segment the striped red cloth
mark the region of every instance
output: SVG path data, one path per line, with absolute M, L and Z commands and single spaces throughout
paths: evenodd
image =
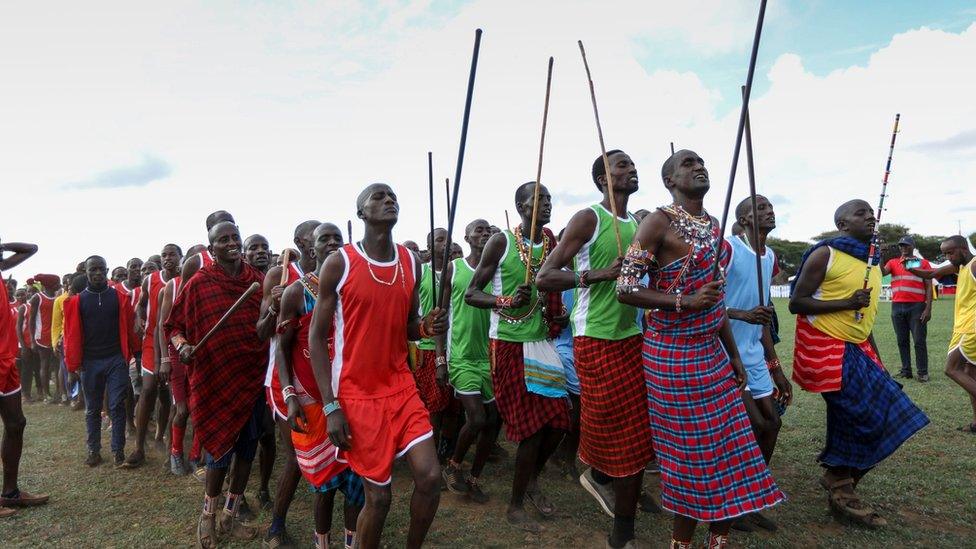
M 570 425 L 568 398 L 550 398 L 528 392 L 525 385 L 523 347 L 521 343 L 491 339 L 491 366 L 493 387 L 498 409 L 505 423 L 506 435 L 510 441 L 519 442 L 533 435 L 544 427 L 569 431 Z
M 804 390 L 815 393 L 838 391 L 842 389 L 842 373 L 845 341 L 827 335 L 812 325 L 804 315 L 797 315 L 792 379 Z M 865 340 L 857 346 L 883 369 L 881 363 L 869 341 Z
M 446 409 L 451 400 L 451 386 L 440 386 L 436 380 L 436 351 L 424 350 L 418 350 L 418 364 L 413 373 L 419 395 L 429 413 L 438 413 Z
M 583 462 L 611 477 L 627 477 L 642 471 L 654 457 L 647 396 L 644 380 L 641 352 L 641 335 L 634 336 L 616 341 L 579 336 L 573 340 L 575 364 L 581 390 L 580 401 L 581 406 L 579 456 Z
M 251 416 L 251 411 L 262 390 L 268 355 L 268 343 L 258 340 L 255 327 L 259 316 L 261 296 L 258 291 L 245 302 L 194 356 L 189 373 L 191 419 L 205 449 L 216 461 L 232 449 L 239 433 Z M 206 266 L 187 282 L 178 296 L 163 330 L 173 335 L 181 334 L 192 344 L 198 342 L 216 323 L 253 282 L 263 283 L 263 274 L 244 262 L 238 277 L 231 277 L 218 263 Z

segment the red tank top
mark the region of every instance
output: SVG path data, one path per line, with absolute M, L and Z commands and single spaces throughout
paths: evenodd
M 273 336 L 270 341 L 268 366 L 266 370 L 265 387 L 270 387 L 275 391 L 280 392 L 282 388 L 276 372 L 276 360 L 277 336 Z M 288 266 L 288 273 L 285 288 L 289 287 L 292 283 L 298 281 L 304 274 L 297 262 L 291 262 Z
M 172 361 L 179 361 L 179 356 L 175 348 L 170 340 L 170 333 L 164 333 L 164 336 L 167 349 L 167 353 Z M 173 302 L 175 302 L 177 296 L 180 288 L 181 276 L 177 275 L 171 279 L 174 285 L 173 294 Z M 168 318 L 166 319 L 162 319 L 164 323 Z M 171 311 L 172 309 L 172 302 L 171 304 Z M 169 284 L 170 280 L 166 283 Z
M 9 314 L 3 317 L 0 321 L 0 361 L 8 362 L 15 359 L 18 353 L 18 347 L 19 345 L 16 333 L 16 323 L 18 302 L 10 302 L 5 283 L 0 278 L 0 302 L 8 303 Z
M 201 260 L 201 268 L 209 266 L 213 264 L 214 260 L 212 256 L 208 250 L 204 250 L 199 253 Z
M 369 399 L 385 397 L 415 386 L 408 364 L 407 320 L 409 316 L 415 282 L 414 255 L 403 247 L 397 244 L 393 261 L 381 262 L 369 259 L 357 244 L 348 244 L 339 250 L 345 262 L 344 272 L 337 288 L 338 296 L 335 317 L 335 356 L 332 361 L 332 382 L 334 394 L 338 397 L 352 399 Z
M 32 310 L 32 308 L 29 302 L 27 302 L 22 305 L 23 309 L 23 323 L 22 336 L 23 340 L 26 344 L 30 345 L 31 341 L 30 324 L 30 317 Z
M 39 301 L 38 310 L 35 320 L 34 332 L 35 340 L 37 344 L 46 348 L 51 346 L 51 327 L 53 311 L 54 298 L 46 296 L 43 292 L 38 292 Z

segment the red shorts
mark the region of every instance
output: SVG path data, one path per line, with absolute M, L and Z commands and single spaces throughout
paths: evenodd
M 352 470 L 364 479 L 378 485 L 386 485 L 391 482 L 393 462 L 396 458 L 401 457 L 413 446 L 433 436 L 429 415 L 415 388 L 411 386 L 390 396 L 370 399 L 358 399 L 338 398 L 348 421 L 351 435 L 351 448 L 346 451 L 340 450 L 338 456 L 341 461 L 346 461 Z
M 146 338 L 143 342 L 141 360 L 141 365 L 143 370 L 143 374 L 155 375 L 155 350 L 153 342 L 151 339 Z
M 189 391 L 189 384 L 188 380 L 189 376 L 187 366 L 178 360 L 171 361 L 170 388 L 172 395 L 173 403 L 188 403 Z
M 19 370 L 16 366 L 16 358 L 12 357 L 8 359 L 0 359 L 0 397 L 10 396 L 18 393 L 21 389 Z

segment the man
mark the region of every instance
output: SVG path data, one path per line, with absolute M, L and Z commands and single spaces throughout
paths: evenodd
M 925 270 L 913 267 L 908 270 L 930 283 L 931 279 L 957 274 L 957 282 L 954 309 L 954 324 L 946 364 L 946 375 L 965 390 L 969 396 L 973 412 L 973 420 L 965 426 L 959 428 L 960 431 L 976 434 L 976 262 L 966 238 L 960 235 L 954 235 L 947 238 L 941 243 L 940 250 L 950 263 L 935 270 Z
M 674 203 L 661 207 L 644 218 L 624 258 L 617 284 L 619 301 L 646 310 L 643 352 L 644 374 L 650 408 L 651 429 L 661 473 L 662 507 L 674 513 L 671 548 L 689 548 L 698 521 L 710 522 L 707 547 L 726 547 L 732 518 L 777 504 L 784 496 L 773 481 L 754 438 L 740 394 L 746 380 L 743 366 L 726 316 L 720 280 L 716 280 L 717 221 L 703 209 L 703 200 L 710 186 L 703 159 L 691 150 L 680 150 L 662 165 L 661 178 Z M 688 402 L 708 404 L 689 407 Z
M 197 524 L 197 540 L 200 547 L 215 547 L 219 537 L 247 540 L 255 538 L 256 529 L 238 521 L 239 504 L 246 486 L 259 437 L 259 425 L 263 403 L 261 396 L 261 373 L 267 359 L 267 345 L 256 337 L 255 326 L 260 308 L 260 295 L 253 293 L 204 345 L 198 345 L 220 318 L 251 285 L 263 282 L 263 274 L 243 261 L 241 236 L 235 224 L 220 221 L 209 232 L 210 248 L 216 263 L 200 269 L 180 290 L 165 326 L 182 362 L 190 366 L 190 408 L 194 429 L 199 430 L 202 443 L 208 454 L 203 510 Z M 232 458 L 234 463 L 224 507 L 218 520 L 216 506 Z
M 151 261 L 146 261 L 143 265 L 141 270 L 142 278 L 145 279 L 155 272 L 161 269 L 158 263 Z
M 3 482 L 0 491 L 0 519 L 16 514 L 15 508 L 40 505 L 46 503 L 49 499 L 47 495 L 30 493 L 20 490 L 18 486 L 19 467 L 23 444 L 23 435 L 27 422 L 22 410 L 19 372 L 16 365 L 18 353 L 18 339 L 15 317 L 8 312 L 0 317 L 0 419 L 3 423 L 4 429 L 0 450 L 2 461 Z M 8 271 L 19 265 L 36 253 L 38 247 L 32 244 L 5 242 L 0 244 L 0 279 L 3 272 Z M 0 286 L 0 303 L 10 303 L 7 291 L 7 284 Z M 5 252 L 12 252 L 11 256 L 3 258 Z
M 255 234 L 250 236 L 245 240 L 244 245 L 245 261 L 263 273 L 267 273 L 271 265 L 271 254 L 270 245 L 267 239 L 263 235 Z
M 624 151 L 613 150 L 606 153 L 612 172 L 607 175 L 602 154 L 593 162 L 591 173 L 593 182 L 602 195 L 602 201 L 576 213 L 567 225 L 563 237 L 540 270 L 537 282 L 540 289 L 555 292 L 577 287 L 571 318 L 575 367 L 580 385 L 580 460 L 591 467 L 580 476 L 579 481 L 614 521 L 608 543 L 610 547 L 622 547 L 635 538 L 634 524 L 645 468 L 654 456 L 645 405 L 646 401 L 641 364 L 641 341 L 636 308 L 617 302 L 615 282 L 619 274 L 620 254 L 615 228 L 619 229 L 620 242 L 630 242 L 636 232 L 638 222 L 629 216 L 614 221 L 612 210 L 626 215 L 629 196 L 639 188 L 636 166 Z
M 415 480 L 405 547 L 419 549 L 433 520 L 440 500 L 440 471 L 428 413 L 420 399 L 407 363 L 407 342 L 446 333 L 446 315 L 437 307 L 428 317 L 420 318 L 418 284 L 420 269 L 413 254 L 392 240 L 392 230 L 400 214 L 396 194 L 388 185 L 376 183 L 369 186 L 357 197 L 357 215 L 366 224 L 361 242 L 347 245 L 327 258 L 320 272 L 319 296 L 315 304 L 309 336 L 311 366 L 323 401 L 330 441 L 339 448 L 339 458 L 347 461 L 351 469 L 363 478 L 366 500 L 357 522 L 358 547 L 378 548 L 391 501 L 392 468 L 395 457 L 404 456 Z M 327 339 L 335 327 L 334 357 L 330 367 Z
M 182 258 L 182 250 L 177 244 L 165 244 L 160 254 L 163 269 L 153 273 L 143 281 L 138 304 L 136 308 L 137 330 L 143 334 L 141 360 L 142 372 L 142 390 L 136 412 L 136 448 L 126 460 L 125 468 L 137 468 L 145 462 L 145 443 L 149 421 L 159 395 L 160 407 L 154 439 L 158 448 L 165 449 L 163 441 L 167 427 L 171 403 L 168 392 L 156 377 L 162 357 L 157 352 L 157 347 L 162 348 L 161 342 L 156 341 L 159 313 L 160 294 L 168 281 L 178 276 L 180 263 Z
M 84 405 L 82 392 L 80 388 L 80 383 L 67 384 L 68 373 L 64 358 L 64 303 L 69 297 L 80 294 L 88 284 L 87 277 L 84 273 L 74 273 L 67 278 L 66 292 L 59 295 L 55 300 L 52 315 L 52 327 L 51 332 L 52 346 L 56 351 L 65 382 L 65 393 L 67 398 L 65 403 L 71 405 L 73 410 L 80 410 Z
M 38 392 L 38 398 L 33 398 L 31 389 L 36 377 L 37 359 L 33 344 L 33 339 L 30 328 L 31 307 L 29 300 L 29 290 L 25 288 L 18 288 L 14 295 L 17 315 L 15 323 L 15 327 L 19 348 L 19 372 L 23 383 L 22 390 L 24 403 L 32 403 L 41 399 L 41 389 L 39 381 L 36 383 Z
M 40 283 L 41 289 L 30 300 L 30 317 L 29 322 L 32 329 L 34 349 L 40 374 L 40 384 L 38 388 L 38 398 L 46 397 L 46 401 L 50 404 L 59 404 L 63 390 L 62 384 L 58 380 L 57 369 L 54 352 L 51 346 L 51 324 L 54 300 L 57 296 L 57 291 L 60 286 L 60 279 L 57 275 L 45 274 L 38 274 L 33 277 L 36 282 Z M 50 383 L 53 371 L 55 380 L 55 393 L 52 397 L 50 391 Z
M 882 527 L 888 523 L 856 494 L 855 489 L 865 474 L 894 452 L 901 444 L 930 422 L 925 414 L 914 405 L 883 367 L 872 334 L 881 282 L 881 273 L 875 262 L 869 273 L 868 289 L 862 289 L 876 219 L 872 208 L 864 200 L 850 200 L 835 211 L 834 222 L 841 235 L 818 243 L 805 253 L 801 260 L 792 290 L 790 309 L 797 316 L 793 379 L 805 390 L 821 394 L 827 405 L 827 433 L 825 447 L 818 459 L 825 471 L 820 483 L 828 492 L 828 502 L 834 512 L 869 527 Z
M 126 414 L 128 435 L 134 435 L 137 430 L 134 423 L 136 402 L 141 393 L 142 384 L 141 375 L 141 351 L 136 353 L 129 365 L 130 386 L 126 400 Z M 135 313 L 141 296 L 143 278 L 142 271 L 144 263 L 140 258 L 131 258 L 126 265 L 126 279 L 119 284 L 129 293 L 129 304 Z
M 103 398 L 107 396 L 112 429 L 111 446 L 116 468 L 122 467 L 124 462 L 125 424 L 124 402 L 129 381 L 127 364 L 135 347 L 135 336 L 132 332 L 133 322 L 132 310 L 128 305 L 128 295 L 122 287 L 110 288 L 107 279 L 108 270 L 104 257 L 92 256 L 86 260 L 87 287 L 79 294 L 68 298 L 64 304 L 64 355 L 71 383 L 78 381 L 79 371 L 86 398 L 86 416 L 88 457 L 85 462 L 90 468 L 102 463 L 100 451 L 100 429 Z
M 284 290 L 306 274 L 316 270 L 315 239 L 312 232 L 322 223 L 316 220 L 307 220 L 296 226 L 292 237 L 298 253 L 289 252 L 289 263 L 285 266 L 277 265 L 271 268 L 265 277 L 260 315 L 257 325 L 258 338 L 269 341 L 269 352 L 264 381 L 267 408 L 273 421 L 277 426 L 284 449 L 284 464 L 277 484 L 275 498 L 271 501 L 267 482 L 264 475 L 266 470 L 269 478 L 275 455 L 273 450 L 265 458 L 264 445 L 270 441 L 270 447 L 274 448 L 274 432 L 270 430 L 262 440 L 262 487 L 265 493 L 259 492 L 259 498 L 264 506 L 266 501 L 272 506 L 272 522 L 265 537 L 264 544 L 269 546 L 290 541 L 285 528 L 286 517 L 301 477 L 292 440 L 291 431 L 287 416 L 288 410 L 282 394 L 282 386 L 276 369 L 277 351 L 276 329 L 279 322 L 280 302 Z M 285 284 L 281 286 L 282 268 L 287 272 Z
M 181 270 L 181 280 L 184 285 L 189 282 L 193 275 L 202 268 L 213 264 L 214 260 L 208 247 L 203 249 L 198 253 L 194 255 L 188 252 L 188 259 L 182 263 Z M 222 210 L 217 210 L 207 216 L 205 223 L 208 234 L 217 223 L 226 222 L 235 223 L 233 216 L 229 212 Z
M 770 330 L 774 308 L 770 300 L 770 289 L 776 258 L 774 251 L 766 245 L 768 234 L 776 227 L 775 212 L 767 197 L 756 195 L 756 216 L 754 220 L 750 197 L 742 200 L 735 209 L 736 220 L 743 230 L 742 236 L 731 235 L 726 239 L 728 255 L 725 267 L 726 283 L 726 307 L 732 333 L 746 372 L 747 386 L 741 396 L 758 444 L 767 466 L 771 460 L 781 426 L 780 416 L 775 404 L 785 407 L 792 401 L 792 388 L 783 371 L 775 351 Z M 753 526 L 776 532 L 776 524 L 757 511 L 737 520 L 733 527 L 745 531 L 753 531 Z M 762 269 L 762 300 L 767 305 L 759 307 L 760 298 L 757 274 L 757 253 L 760 258 Z
M 127 271 L 126 267 L 122 266 L 118 266 L 113 269 L 112 272 L 110 285 L 116 286 L 122 283 L 125 279 L 127 275 Z
M 460 244 L 455 242 L 452 242 L 450 250 L 450 260 L 453 261 L 460 258 L 464 257 L 463 250 Z
M 435 444 L 441 457 L 442 429 L 447 409 L 451 401 L 451 396 L 447 383 L 447 361 L 438 362 L 437 357 L 445 357 L 444 341 L 437 341 L 433 338 L 424 338 L 417 342 L 417 363 L 413 372 L 419 395 L 430 414 L 430 420 L 433 427 Z M 435 228 L 433 233 L 427 235 L 428 248 L 431 252 L 431 261 L 421 265 L 421 276 L 418 282 L 418 287 L 421 309 L 420 314 L 425 317 L 438 305 L 434 303 L 438 297 L 432 294 L 432 284 L 434 280 L 439 288 L 443 280 L 440 270 L 443 266 L 444 256 L 447 251 L 448 234 L 444 228 Z M 462 483 L 447 487 L 454 492 L 466 493 L 466 487 Z
M 549 338 L 548 323 L 554 320 L 543 316 L 543 297 L 533 284 L 526 284 L 526 261 L 531 262 L 531 280 L 555 245 L 552 233 L 544 228 L 550 219 L 552 197 L 544 186 L 540 186 L 535 242 L 530 242 L 529 235 L 532 222 L 535 181 L 519 185 L 515 193 L 516 210 L 521 217 L 521 224 L 516 227 L 514 233 L 507 230 L 490 238 L 468 287 L 465 300 L 469 305 L 491 310 L 490 335 L 492 350 L 492 383 L 498 409 L 506 425 L 506 436 L 518 444 L 511 496 L 506 515 L 509 522 L 533 533 L 541 533 L 542 527 L 523 509 L 526 496 L 543 516 L 551 516 L 556 511 L 538 486 L 538 475 L 570 427 L 568 403 L 562 366 Z M 491 282 L 491 294 L 482 290 Z M 545 306 L 550 315 L 552 307 Z
M 883 276 L 891 275 L 892 302 L 891 317 L 897 340 L 901 363 L 901 369 L 897 377 L 908 379 L 913 378 L 911 356 L 910 337 L 914 344 L 915 355 L 919 382 L 928 382 L 927 324 L 931 317 L 931 310 L 933 295 L 931 280 L 921 278 L 909 272 L 908 267 L 929 270 L 931 266 L 925 258 L 920 259 L 915 256 L 915 240 L 907 234 L 898 241 L 900 256 L 889 260 L 881 269 Z
M 289 285 L 280 299 L 279 332 L 277 346 L 276 374 L 287 404 L 287 420 L 291 428 L 290 437 L 303 458 L 299 463 L 302 473 L 312 486 L 316 494 L 314 510 L 315 527 L 314 536 L 316 549 L 329 547 L 334 498 L 337 491 L 345 493 L 344 519 L 346 548 L 354 545 L 357 519 L 364 502 L 364 491 L 361 478 L 350 470 L 348 465 L 337 459 L 335 447 L 330 440 L 326 428 L 326 417 L 322 409 L 323 401 L 316 382 L 308 355 L 308 339 L 313 310 L 319 289 L 319 279 L 315 273 L 320 271 L 326 258 L 342 246 L 342 233 L 336 225 L 322 222 L 312 232 L 313 252 L 317 264 L 302 276 L 298 283 Z M 282 545 L 287 536 L 284 532 L 284 518 L 275 515 L 264 546 L 274 546 L 273 540 L 276 536 Z M 335 348 L 330 337 L 329 351 Z
M 446 286 L 444 291 L 450 296 L 449 341 L 447 373 L 454 391 L 464 410 L 465 422 L 459 432 L 453 453 L 443 470 L 443 476 L 449 490 L 456 493 L 466 493 L 471 501 L 482 504 L 489 500 L 482 488 L 480 478 L 497 436 L 497 413 L 492 386 L 488 336 L 490 315 L 488 311 L 465 304 L 464 297 L 476 268 L 480 262 L 483 251 L 491 235 L 487 221 L 478 218 L 467 225 L 464 238 L 471 250 L 469 256 L 452 260 L 442 281 Z M 461 465 L 469 449 L 477 441 L 469 477 L 464 478 Z

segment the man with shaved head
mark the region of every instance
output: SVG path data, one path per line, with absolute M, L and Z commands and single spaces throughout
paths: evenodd
M 861 500 L 855 489 L 865 474 L 897 450 L 900 445 L 930 422 L 925 414 L 915 406 L 883 367 L 872 333 L 877 311 L 882 276 L 878 257 L 869 257 L 876 219 L 873 209 L 865 200 L 850 200 L 836 209 L 834 220 L 840 236 L 819 242 L 802 256 L 792 288 L 790 311 L 797 315 L 793 378 L 804 390 L 821 394 L 826 404 L 827 430 L 825 446 L 817 460 L 825 470 L 820 483 L 827 492 L 830 510 L 855 522 L 875 528 L 888 524 L 870 505 Z M 867 271 L 867 289 L 862 289 Z
M 203 267 L 208 266 L 213 264 L 214 260 L 209 248 L 205 248 L 195 255 L 188 254 L 188 259 L 183 262 L 180 273 L 181 284 L 186 284 L 193 275 Z M 235 223 L 233 216 L 228 212 L 224 210 L 217 210 L 207 216 L 205 223 L 208 234 L 216 224 L 223 222 Z
M 263 273 L 266 273 L 271 266 L 271 261 L 272 255 L 269 242 L 263 235 L 255 234 L 245 238 L 244 245 L 244 249 L 245 261 Z

